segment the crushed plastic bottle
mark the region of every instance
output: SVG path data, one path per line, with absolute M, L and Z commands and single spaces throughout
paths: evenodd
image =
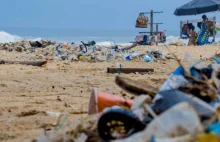
M 132 56 L 130 55 L 128 55 L 124 57 L 124 60 L 129 61 L 133 60 L 132 59 Z
M 163 91 L 169 90 L 176 89 L 179 87 L 184 85 L 187 81 L 182 74 L 183 74 L 184 70 L 185 69 L 181 66 L 179 66 L 168 78 L 164 83 L 159 90 L 160 91 L 158 92 Z M 158 93 L 155 97 L 154 100 L 156 100 L 160 98 L 162 96 Z
M 190 65 L 189 67 L 192 68 L 190 67 L 195 67 L 199 69 L 200 68 L 205 68 L 206 66 L 201 60 L 193 58 L 190 54 L 186 52 L 184 56 L 184 60 L 188 61 Z
M 218 64 L 220 64 L 220 59 L 215 57 L 211 58 Z
M 152 61 L 153 57 L 151 54 L 148 54 L 144 55 L 144 60 L 145 62 L 149 62 Z

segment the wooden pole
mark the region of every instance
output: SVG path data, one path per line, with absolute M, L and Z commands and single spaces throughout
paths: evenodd
M 180 21 L 180 37 L 182 40 L 182 21 Z
M 213 35 L 213 42 L 215 42 L 215 30 L 214 28 Z M 216 17 L 214 15 L 213 27 L 215 27 Z
M 146 14 L 150 14 L 151 12 L 140 12 Z M 152 12 L 154 13 L 163 13 L 163 11 L 158 11 L 160 12 Z
M 159 37 L 157 36 L 158 34 L 159 27 L 157 23 L 156 25 L 156 36 Z M 156 45 L 158 45 L 159 39 L 157 37 Z
M 150 22 L 150 33 L 151 31 L 150 35 L 152 36 L 153 32 L 153 12 L 154 14 L 153 10 L 151 10 L 150 19 L 151 19 Z

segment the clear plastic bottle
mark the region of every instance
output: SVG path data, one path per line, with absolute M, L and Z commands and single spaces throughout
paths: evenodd
M 145 62 L 149 62 L 152 61 L 153 57 L 151 54 L 148 54 L 144 55 L 144 60 Z
M 189 63 L 189 68 L 193 67 L 200 68 L 206 68 L 206 66 L 201 60 L 193 58 L 192 57 L 189 53 L 186 52 L 184 56 L 184 60 L 188 61 Z
M 184 68 L 181 66 L 179 66 L 168 78 L 160 88 L 158 92 L 170 90 L 176 89 L 180 87 L 180 86 L 184 86 L 187 81 L 184 77 L 183 74 Z M 154 99 L 155 100 L 159 99 L 162 96 L 158 93 Z

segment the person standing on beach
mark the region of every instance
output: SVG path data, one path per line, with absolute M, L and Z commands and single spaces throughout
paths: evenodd
M 206 23 L 207 23 L 208 19 L 206 15 L 203 15 L 202 18 L 203 20 L 201 24 L 201 29 L 196 41 L 197 45 L 201 45 L 210 44 L 209 40 L 208 42 L 209 36 L 209 34 Z
M 189 47 L 191 45 L 196 45 L 197 33 L 196 34 L 195 28 L 196 27 L 192 26 L 192 29 L 189 33 L 190 36 L 188 37 L 190 38 L 188 43 Z

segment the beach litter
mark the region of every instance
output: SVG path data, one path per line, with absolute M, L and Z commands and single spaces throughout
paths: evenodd
M 38 41 L 28 41 L 24 40 L 22 41 L 6 43 L 0 43 L 0 50 L 4 50 L 7 52 L 18 52 L 23 53 L 32 57 L 34 61 L 39 60 L 43 60 L 47 61 L 51 60 L 58 61 L 66 61 L 66 65 L 74 61 L 95 62 L 99 62 L 115 60 L 127 61 L 140 60 L 145 62 L 149 62 L 161 60 L 167 60 L 171 59 L 168 54 L 163 53 L 159 50 L 152 50 L 142 51 L 144 52 L 131 49 L 137 45 L 135 44 L 129 46 L 115 45 L 110 46 L 98 45 L 97 45 L 95 41 L 90 41 L 86 43 L 82 41 L 82 44 L 78 45 L 73 43 L 61 43 L 49 41 L 42 40 Z M 24 61 L 32 61 L 30 60 L 32 59 L 28 58 Z
M 220 85 L 220 81 L 219 77 L 220 71 L 220 64 L 211 64 L 205 67 L 203 66 L 190 66 L 189 69 L 185 69 L 179 61 L 179 66 L 167 79 L 161 87 L 157 89 L 134 80 L 120 76 L 116 76 L 115 83 L 124 90 L 130 92 L 136 96 L 134 100 L 116 96 L 94 89 L 91 94 L 88 109 L 88 117 L 80 121 L 73 126 L 68 125 L 65 129 L 60 130 L 55 133 L 52 132 L 45 136 L 48 142 L 58 142 L 55 140 L 66 141 L 75 141 L 81 138 L 83 141 L 90 142 L 102 142 L 106 141 L 123 142 L 169 142 L 203 142 L 209 140 L 220 141 L 220 121 L 220 97 L 219 93 Z M 38 142 L 44 142 L 39 139 Z

